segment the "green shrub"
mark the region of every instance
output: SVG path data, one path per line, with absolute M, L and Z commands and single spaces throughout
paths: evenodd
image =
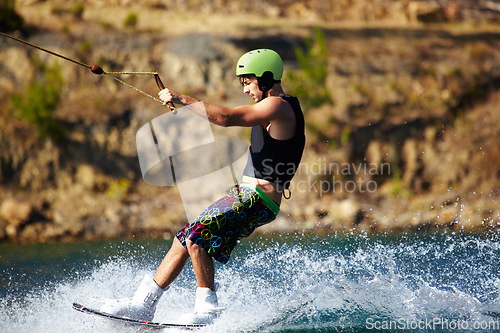
M 82 60 L 85 61 L 89 61 L 92 53 L 92 41 L 88 39 L 86 39 L 79 44 L 77 48 L 77 57 Z
M 387 186 L 387 190 L 388 194 L 394 197 L 405 198 L 409 198 L 411 194 L 410 190 L 406 185 L 403 179 L 403 168 L 395 164 L 391 164 L 392 176 Z
M 306 47 L 304 51 L 302 48 L 297 48 L 295 52 L 296 57 L 300 70 L 287 72 L 287 82 L 292 94 L 300 97 L 305 110 L 310 108 L 319 106 L 326 103 L 332 103 L 332 99 L 325 85 L 328 68 L 328 60 L 329 56 L 327 44 L 323 31 L 319 28 L 315 28 L 312 38 L 307 38 L 304 40 Z
M 110 182 L 108 187 L 105 191 L 105 195 L 108 197 L 116 199 L 123 199 L 127 194 L 131 185 L 130 181 L 128 179 L 124 178 L 119 178 L 121 179 L 117 179 Z
M 85 11 L 85 5 L 82 3 L 77 3 L 72 7 L 68 7 L 64 5 L 58 4 L 54 5 L 51 10 L 51 14 L 61 16 L 66 15 L 72 15 L 74 18 L 79 20 L 82 19 L 84 11 Z
M 84 11 L 85 11 L 85 5 L 82 3 L 76 3 L 70 10 L 70 12 L 74 17 L 78 19 L 82 19 Z
M 125 27 L 134 28 L 136 27 L 138 20 L 138 16 L 137 14 L 132 12 L 127 15 L 124 21 L 124 25 Z
M 64 137 L 66 129 L 63 123 L 53 117 L 53 114 L 61 100 L 61 90 L 63 83 L 61 71 L 59 65 L 49 66 L 42 64 L 38 64 L 37 74 L 35 76 L 25 88 L 24 94 L 13 94 L 10 99 L 10 108 L 15 110 L 14 117 L 30 124 L 36 129 L 40 139 L 44 140 L 48 137 L 58 141 Z

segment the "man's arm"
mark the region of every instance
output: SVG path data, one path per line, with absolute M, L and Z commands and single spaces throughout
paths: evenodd
M 270 122 L 284 116 L 286 110 L 282 107 L 283 99 L 276 97 L 270 97 L 252 105 L 247 105 L 230 108 L 214 104 L 203 102 L 207 115 L 209 121 L 217 125 L 225 127 L 234 126 L 250 127 Z M 167 88 L 159 92 L 159 98 L 164 102 L 172 102 L 179 104 L 187 105 L 201 102 L 195 98 L 172 91 Z

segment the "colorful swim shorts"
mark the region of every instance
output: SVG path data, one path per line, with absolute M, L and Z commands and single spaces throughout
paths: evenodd
M 253 185 L 243 184 L 229 188 L 226 192 L 226 195 L 213 203 L 192 222 L 187 224 L 175 235 L 185 248 L 187 238 L 202 247 L 216 260 L 222 263 L 226 263 L 229 259 L 231 253 L 238 241 L 244 237 L 248 237 L 257 227 L 267 224 L 275 219 L 279 211 L 279 206 L 261 190 Z

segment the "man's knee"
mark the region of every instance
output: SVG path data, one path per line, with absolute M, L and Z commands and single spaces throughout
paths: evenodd
M 187 251 L 190 257 L 197 256 L 209 256 L 207 251 L 202 247 L 195 243 L 189 240 L 186 240 L 186 245 Z
M 204 249 L 197 244 L 188 239 L 186 241 L 186 247 L 189 253 L 194 252 L 201 252 L 199 251 Z

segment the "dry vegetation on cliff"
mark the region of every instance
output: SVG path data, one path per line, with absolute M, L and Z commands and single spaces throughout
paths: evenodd
M 16 1 L 3 1 L 3 8 L 18 13 L 0 29 L 67 56 L 101 66 L 106 70 L 158 70 L 168 86 L 228 106 L 246 102 L 233 75 L 233 64 L 244 50 L 260 47 L 274 48 L 282 54 L 288 69 L 284 82 L 286 90 L 300 97 L 306 113 L 308 144 L 300 174 L 295 178 L 292 200 L 284 202 L 280 220 L 263 229 L 326 232 L 337 230 L 386 231 L 443 229 L 454 230 L 497 230 L 500 224 L 500 135 L 498 130 L 500 94 L 500 6 L 494 1 L 370 1 L 268 1 L 260 0 L 251 2 L 154 0 L 148 1 Z M 163 112 L 163 108 L 131 90 L 82 68 L 0 37 L 0 187 L 0 241 L 40 241 L 128 237 L 135 236 L 168 237 L 184 223 L 184 211 L 176 188 L 154 188 L 141 181 L 134 136 L 140 126 Z M 127 77 L 127 82 L 154 95 L 157 89 L 151 78 Z M 246 131 L 233 130 L 223 136 L 245 137 Z

